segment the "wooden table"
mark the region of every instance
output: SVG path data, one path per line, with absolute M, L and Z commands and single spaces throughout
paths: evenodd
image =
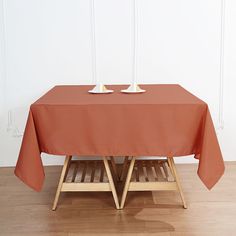
M 57 155 L 67 155 L 63 169 L 54 205 L 55 210 L 60 191 L 91 190 L 111 191 L 117 208 L 123 208 L 127 191 L 163 189 L 176 189 L 180 191 L 184 206 L 186 206 L 172 157 L 177 157 L 194 154 L 199 161 L 198 175 L 207 188 L 211 189 L 224 173 L 224 163 L 214 128 L 209 109 L 206 103 L 193 95 L 179 85 L 142 85 L 146 92 L 142 94 L 124 94 L 119 91 L 127 87 L 123 85 L 107 86 L 116 92 L 109 94 L 97 94 L 93 95 L 88 93 L 92 86 L 56 86 L 31 105 L 15 173 L 19 178 L 36 191 L 41 191 L 45 177 L 41 156 L 42 152 Z M 101 156 L 109 183 L 90 183 L 90 185 L 69 183 L 64 182 L 65 175 L 72 156 L 81 156 L 85 158 L 89 156 Z M 136 174 L 135 157 L 149 157 L 147 156 L 167 157 L 168 166 L 174 178 L 174 182 L 164 183 L 149 181 L 145 183 L 130 181 L 134 169 Z M 119 204 L 112 174 L 109 164 L 109 158 L 119 156 L 130 156 L 129 166 L 125 183 L 121 204 Z M 111 165 L 116 166 L 111 160 Z

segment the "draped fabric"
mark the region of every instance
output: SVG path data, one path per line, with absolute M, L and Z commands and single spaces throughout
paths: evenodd
M 211 116 L 207 104 L 178 85 L 141 85 L 147 92 L 140 94 L 124 94 L 119 91 L 128 86 L 117 85 L 108 87 L 116 91 L 112 94 L 89 94 L 88 90 L 93 86 L 56 86 L 38 100 L 31 105 L 17 164 L 14 173 L 25 183 L 37 191 L 41 190 L 44 180 L 44 171 L 40 154 L 43 152 L 56 155 L 97 156 L 171 156 L 178 157 L 193 154 L 199 160 L 198 175 L 207 188 L 211 189 L 224 173 L 224 164 Z

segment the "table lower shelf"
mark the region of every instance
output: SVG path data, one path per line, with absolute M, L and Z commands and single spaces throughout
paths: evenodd
M 68 156 L 63 167 L 62 174 L 59 185 L 53 208 L 55 211 L 60 192 L 95 191 L 111 191 L 115 201 L 117 209 L 123 208 L 126 197 L 128 191 L 162 191 L 169 190 L 180 191 L 180 185 L 177 180 L 173 159 L 165 158 L 166 159 L 145 160 L 135 159 L 135 157 L 124 157 L 124 163 L 116 165 L 114 157 L 103 157 L 103 160 L 71 160 Z M 121 206 L 118 202 L 117 191 L 119 189 L 123 190 L 122 193 Z M 185 202 L 183 206 L 186 206 Z

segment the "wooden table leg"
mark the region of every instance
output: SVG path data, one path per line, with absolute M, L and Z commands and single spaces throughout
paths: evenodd
M 61 190 L 64 179 L 65 179 L 68 168 L 68 166 L 72 157 L 73 156 L 66 156 L 65 159 L 61 174 L 59 182 L 57 189 L 56 194 L 53 205 L 52 210 L 56 210 L 57 205 Z
M 107 175 L 109 183 L 112 193 L 115 203 L 117 209 L 120 209 L 119 202 L 117 194 L 114 183 L 111 172 L 108 161 L 108 158 L 107 157 L 103 157 L 103 160 Z
M 130 182 L 133 170 L 135 162 L 135 157 L 131 157 L 131 161 L 129 166 L 128 173 L 127 175 L 125 184 L 122 196 L 121 202 L 120 209 L 123 209 L 127 194 L 127 193 L 129 189 Z
M 175 180 L 178 187 L 178 190 L 181 197 L 183 203 L 183 207 L 186 209 L 187 209 L 187 205 L 185 200 L 182 188 L 180 180 L 175 166 L 174 159 L 173 157 L 167 157 L 168 163 L 173 176 Z

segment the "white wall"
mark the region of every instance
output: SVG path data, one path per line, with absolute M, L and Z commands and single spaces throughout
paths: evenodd
M 90 28 L 90 8 L 89 1 L 81 0 L 0 0 L 0 116 L 0 145 L 1 151 L 0 166 L 15 165 L 20 145 L 29 106 L 33 102 L 55 84 L 90 84 L 94 82 L 92 78 Z M 233 103 L 236 99 L 235 86 L 236 69 L 235 65 L 236 59 L 236 2 L 232 0 L 226 0 L 225 48 L 223 87 L 221 87 L 220 72 L 220 58 L 221 0 L 139 0 L 140 8 L 139 28 L 140 32 L 140 39 L 138 47 L 138 83 L 179 83 L 204 100 L 209 104 L 218 134 L 225 160 L 235 160 L 236 146 L 234 142 L 234 136 L 236 132 L 236 109 Z M 132 74 L 132 6 L 131 1 L 123 0 L 95 0 L 97 67 L 98 80 L 108 84 L 115 83 L 130 83 Z M 60 158 L 44 155 L 44 164 L 54 164 L 62 162 Z M 220 129 L 219 117 L 223 115 L 224 121 L 224 128 Z M 193 158 L 182 158 L 182 162 L 193 161 Z M 224 105 L 222 112 L 219 108 L 222 101 Z M 220 92 L 224 88 L 224 97 Z

